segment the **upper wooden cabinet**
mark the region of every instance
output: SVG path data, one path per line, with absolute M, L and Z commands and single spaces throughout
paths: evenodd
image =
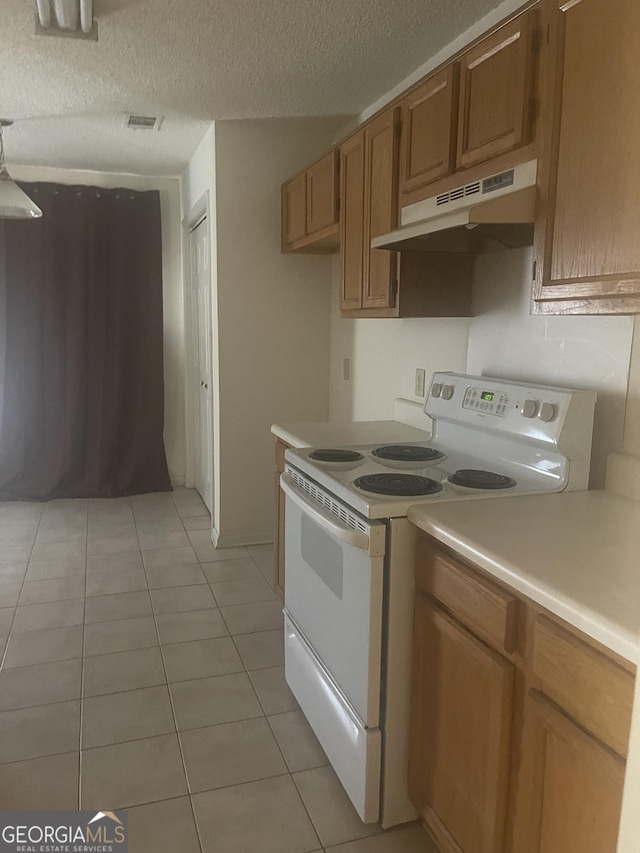
M 463 280 L 469 264 L 457 256 L 369 249 L 371 238 L 394 229 L 400 211 L 417 202 L 454 191 L 527 161 L 537 160 L 537 208 L 534 235 L 532 314 L 611 314 L 640 312 L 640 242 L 636 234 L 637 200 L 640 196 L 640 111 L 635 108 L 640 67 L 640 1 L 623 0 L 540 0 L 471 45 L 367 122 L 342 144 L 341 163 L 343 278 L 340 307 L 344 316 L 396 317 L 405 316 L 468 316 L 470 312 L 470 280 Z M 336 251 L 338 247 L 338 154 L 334 151 L 283 186 L 283 251 Z M 406 281 L 411 280 L 411 300 L 406 299 Z
M 533 94 L 535 37 L 535 18 L 536 12 L 532 10 L 522 14 L 471 49 L 461 59 L 457 152 L 457 168 L 464 168 L 486 161 L 529 142 L 534 114 Z
M 342 311 L 359 310 L 362 306 L 363 273 L 364 267 L 365 167 L 365 135 L 363 130 L 350 137 L 341 147 L 340 194 L 342 201 L 341 230 L 342 258 L 342 271 L 340 305 Z
M 282 252 L 302 251 L 309 252 L 336 252 L 339 247 L 338 225 L 339 215 L 339 151 L 335 149 L 328 153 L 302 173 L 284 184 L 282 188 Z
M 400 191 L 402 196 L 420 189 L 440 178 L 450 175 L 456 168 L 456 147 L 459 63 L 452 64 L 430 77 L 401 101 L 402 119 L 402 132 L 400 178 Z
M 350 311 L 375 308 L 384 310 L 394 308 L 397 282 L 396 273 L 397 255 L 385 250 L 371 250 L 370 243 L 372 237 L 385 233 L 395 227 L 397 219 L 397 183 L 399 108 L 394 108 L 385 112 L 345 142 L 341 150 L 341 181 L 340 190 L 343 201 L 343 214 L 341 218 L 342 246 L 342 270 L 341 311 Z
M 282 191 L 283 239 L 284 244 L 289 246 L 305 238 L 307 234 L 306 223 L 306 175 L 303 173 L 285 184 Z
M 522 13 L 428 78 L 402 98 L 402 131 L 400 185 L 400 207 L 406 206 L 488 174 L 487 161 L 496 159 L 496 171 L 507 169 L 519 162 L 537 157 L 531 146 L 536 140 L 538 110 L 537 95 L 538 71 L 538 48 L 540 41 L 539 10 L 535 8 Z
M 338 179 L 339 161 L 339 150 L 334 150 L 306 170 L 306 226 L 308 235 L 315 235 L 327 229 L 337 225 L 339 213 L 339 183 Z
M 471 316 L 471 284 L 473 261 L 472 256 L 413 253 L 402 254 L 370 247 L 371 239 L 392 230 L 397 225 L 398 207 L 398 180 L 400 107 L 395 107 L 386 111 L 342 143 L 340 172 L 342 272 L 340 306 L 343 317 L 388 317 Z
M 396 107 L 382 114 L 365 128 L 365 199 L 363 287 L 362 308 L 389 308 L 395 304 L 397 284 L 397 256 L 395 252 L 370 248 L 371 238 L 387 233 L 397 226 L 398 204 L 398 170 L 400 109 Z
M 540 313 L 627 313 L 640 311 L 640 246 L 637 223 L 640 188 L 640 111 L 638 107 L 638 79 L 640 75 L 640 4 L 635 0 L 577 0 L 559 3 L 552 0 L 548 44 L 555 66 L 548 82 L 548 97 L 553 109 L 553 125 L 546 137 L 540 187 L 541 215 L 536 225 L 534 310 Z

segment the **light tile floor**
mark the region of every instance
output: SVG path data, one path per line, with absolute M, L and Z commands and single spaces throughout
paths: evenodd
M 216 550 L 210 541 L 209 518 L 198 493 L 182 488 L 170 494 L 153 494 L 113 500 L 63 500 L 46 503 L 0 503 L 0 809 L 129 809 L 131 853 L 363 853 L 435 853 L 422 829 L 417 824 L 388 833 L 360 822 L 284 680 L 281 606 L 272 589 L 272 547 L 264 546 Z

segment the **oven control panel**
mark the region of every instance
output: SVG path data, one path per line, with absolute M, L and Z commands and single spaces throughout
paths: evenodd
M 434 422 L 434 431 L 440 438 L 461 427 L 483 430 L 487 434 L 501 434 L 557 446 L 570 458 L 575 458 L 575 453 L 586 454 L 585 448 L 590 448 L 594 409 L 596 397 L 595 392 L 561 388 L 524 382 L 446 372 L 435 372 L 425 404 L 425 412 Z
M 481 386 L 470 386 L 466 388 L 462 404 L 463 408 L 477 411 L 501 417 L 504 416 L 509 405 L 510 395 L 505 391 L 500 392 L 493 389 L 488 389 Z

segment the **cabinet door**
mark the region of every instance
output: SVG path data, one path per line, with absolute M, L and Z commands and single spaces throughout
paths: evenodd
M 640 245 L 637 222 L 640 191 L 640 110 L 638 106 L 638 80 L 640 76 L 640 4 L 635 0 L 616 0 L 615 8 L 605 0 L 573 0 L 558 5 L 551 33 L 557 39 L 554 130 L 548 162 L 552 165 L 544 173 L 542 216 L 536 227 L 537 274 L 535 300 L 551 300 L 542 308 L 545 312 L 608 313 L 640 310 Z M 552 300 L 573 300 L 568 305 Z
M 395 107 L 382 114 L 365 128 L 365 191 L 364 266 L 362 308 L 388 308 L 395 304 L 397 285 L 397 253 L 386 250 L 370 248 L 371 239 L 391 231 L 397 226 L 398 200 L 398 171 L 400 107 Z
M 615 853 L 618 835 L 625 767 L 624 761 L 575 725 L 549 702 L 534 692 L 529 701 L 527 712 L 533 716 L 537 728 L 538 742 L 536 761 L 537 800 L 535 816 L 531 824 L 539 826 L 539 837 L 533 847 L 536 853 Z
M 532 113 L 533 50 L 533 25 L 535 12 L 529 11 L 501 28 L 463 56 L 461 63 L 460 96 L 457 163 L 459 169 L 490 159 L 529 142 Z
M 425 596 L 417 596 L 415 609 L 410 760 L 410 795 L 425 824 L 443 850 L 465 853 L 500 853 L 503 849 L 510 752 L 513 678 L 514 672 L 511 664 L 433 606 Z
M 415 191 L 438 179 L 451 174 L 455 169 L 459 64 L 453 63 L 427 80 L 401 102 L 402 124 L 400 183 L 401 194 Z
M 338 184 L 339 154 L 337 150 L 332 151 L 308 169 L 306 175 L 306 196 L 307 234 L 313 234 L 330 227 L 338 222 Z
M 340 306 L 342 310 L 350 310 L 362 307 L 362 290 L 363 284 L 365 193 L 365 142 L 364 131 L 360 131 L 348 139 L 341 147 L 340 194 L 342 209 L 341 220 L 342 275 Z
M 288 182 L 285 186 L 283 192 L 284 222 L 284 242 L 290 244 L 305 237 L 307 233 L 306 226 L 306 175 L 302 174 Z

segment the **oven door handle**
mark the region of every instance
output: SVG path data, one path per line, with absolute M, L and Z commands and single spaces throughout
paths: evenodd
M 343 542 L 365 551 L 369 551 L 370 538 L 365 532 L 355 530 L 339 521 L 332 515 L 325 514 L 316 502 L 308 499 L 303 492 L 294 485 L 292 479 L 287 473 L 282 473 L 280 480 L 280 486 L 285 493 L 307 516 L 311 518 L 321 527 L 333 536 Z

